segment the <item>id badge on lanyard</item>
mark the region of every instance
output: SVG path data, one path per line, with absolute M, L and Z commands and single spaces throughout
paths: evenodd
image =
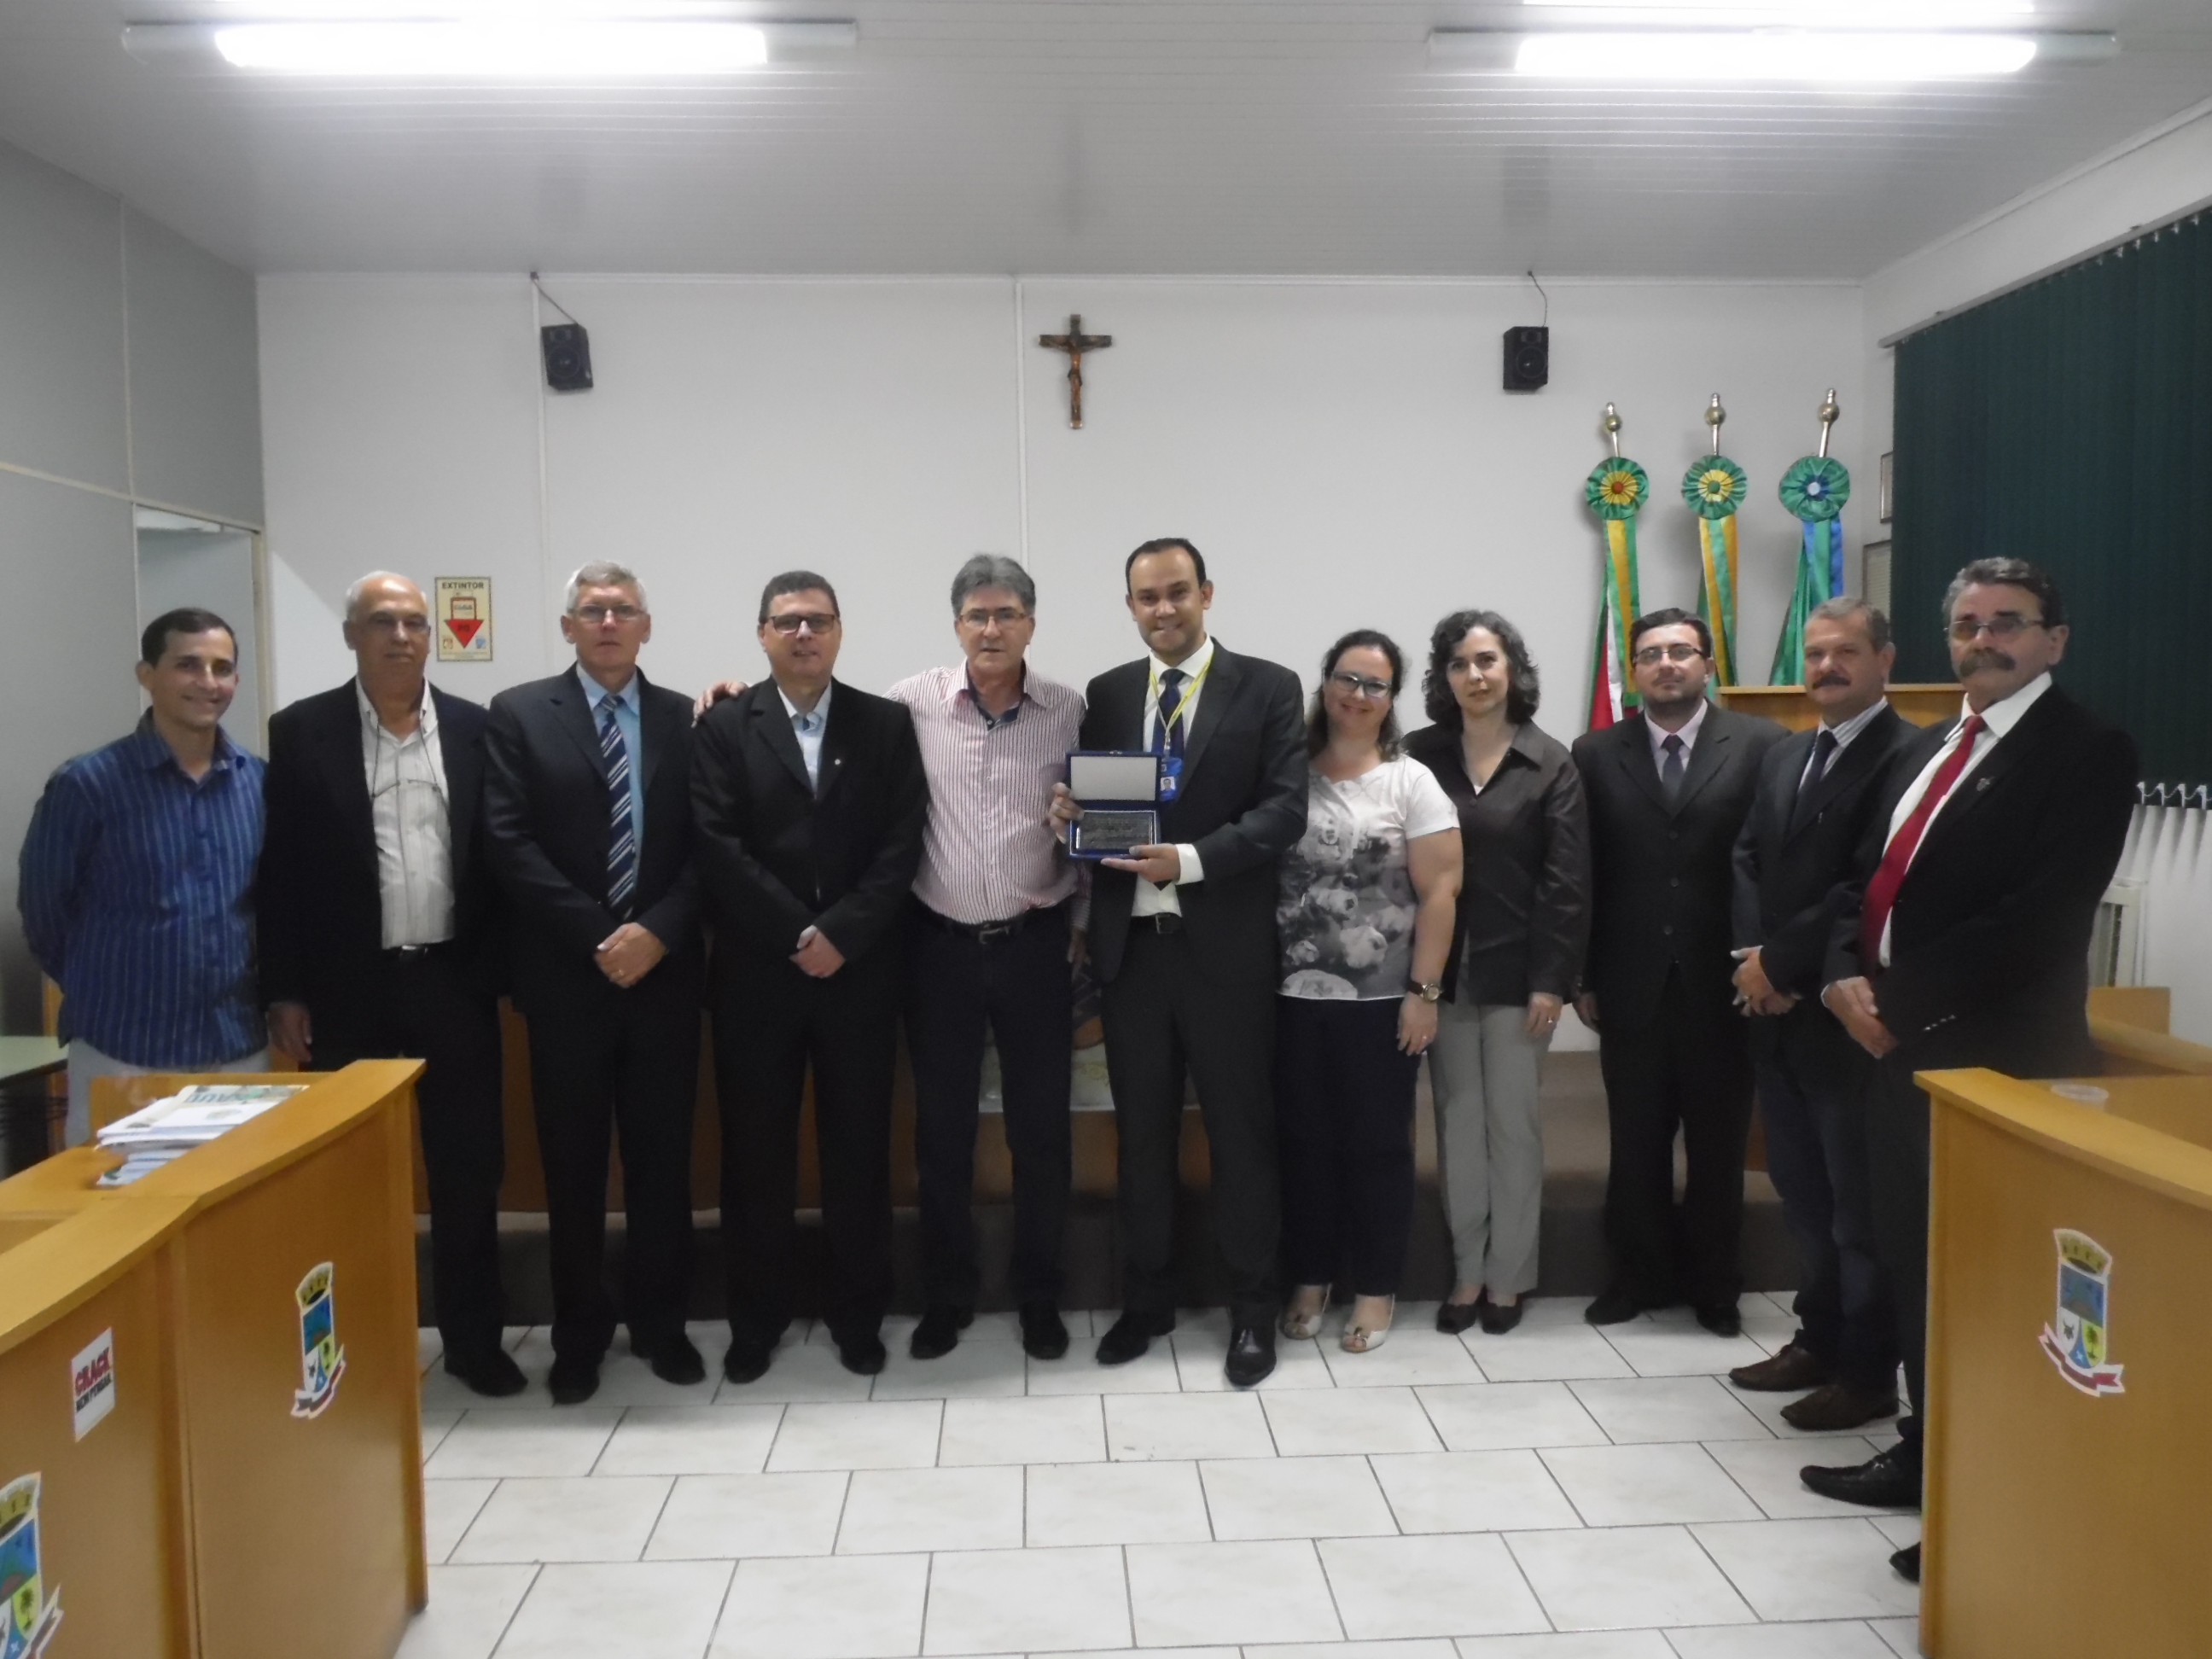
M 1179 789 L 1180 775 L 1183 767 L 1183 756 L 1165 753 L 1160 758 L 1158 798 L 1163 803 L 1176 799 Z

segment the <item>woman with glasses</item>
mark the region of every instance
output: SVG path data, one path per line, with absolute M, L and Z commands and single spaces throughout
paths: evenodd
M 1371 1352 L 1387 1339 L 1410 1232 L 1414 1190 L 1412 1128 L 1419 1059 L 1433 1041 L 1462 864 L 1457 813 L 1429 769 L 1401 756 L 1393 702 L 1404 677 L 1401 652 L 1385 635 L 1364 629 L 1345 635 L 1328 653 L 1308 721 L 1308 817 L 1304 838 L 1281 860 L 1277 917 L 1282 957 L 1274 1069 L 1283 1188 L 1283 1252 L 1294 1289 L 1279 1322 L 1285 1335 L 1302 1340 L 1316 1335 L 1334 1285 L 1348 1285 L 1355 1301 L 1340 1344 L 1347 1353 Z
M 1590 921 L 1589 834 L 1581 781 L 1567 748 L 1534 726 L 1539 678 L 1520 631 L 1496 612 L 1470 609 L 1449 614 L 1435 627 L 1423 692 L 1432 724 L 1407 739 L 1407 754 L 1426 766 L 1455 805 L 1466 863 L 1431 1063 L 1446 1214 L 1453 1241 L 1456 1285 L 1437 1315 L 1438 1330 L 1458 1334 L 1477 1322 L 1492 1334 L 1513 1328 L 1535 1283 L 1544 1161 L 1538 1091 L 1540 1062 L 1579 975 Z

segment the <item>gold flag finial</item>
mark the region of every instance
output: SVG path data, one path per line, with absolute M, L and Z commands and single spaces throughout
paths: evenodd
M 1710 453 L 1717 457 L 1720 453 L 1719 444 L 1720 428 L 1727 417 L 1719 392 L 1712 394 L 1704 417 L 1710 429 Z
M 1603 417 L 1601 423 L 1601 429 L 1610 441 L 1612 454 L 1617 460 L 1620 455 L 1620 434 L 1622 423 L 1614 404 L 1609 401 L 1605 406 Z
M 1818 453 L 1823 459 L 1828 455 L 1830 439 L 1833 423 L 1840 417 L 1840 409 L 1834 387 L 1827 390 L 1824 401 L 1817 412 L 1821 428 Z

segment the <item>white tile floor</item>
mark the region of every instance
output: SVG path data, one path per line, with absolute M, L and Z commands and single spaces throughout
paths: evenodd
M 889 1322 L 890 1367 L 872 1382 L 845 1372 L 817 1332 L 794 1330 L 762 1382 L 739 1389 L 720 1382 L 720 1328 L 696 1327 L 710 1382 L 670 1389 L 617 1346 L 590 1406 L 554 1410 L 544 1385 L 551 1355 L 542 1329 L 510 1334 L 532 1389 L 510 1401 L 480 1401 L 443 1374 L 433 1333 L 421 1347 L 431 1605 L 408 1632 L 403 1659 L 495 1659 L 597 1651 L 636 1659 L 892 1659 L 896 1656 L 1146 1654 L 1156 1659 L 1891 1659 L 1916 1654 L 1916 1592 L 1889 1571 L 1887 1553 L 1917 1537 L 1917 1517 L 1859 1511 L 1804 1491 L 1799 1465 L 1861 1461 L 1889 1436 L 1804 1437 L 1780 1422 L 1778 1399 L 1738 1394 L 1720 1374 L 1786 1341 L 1793 1327 L 1782 1304 L 1747 1297 L 1745 1338 L 1723 1342 L 1674 1314 L 1595 1331 L 1575 1301 L 1544 1300 L 1506 1337 L 1437 1335 L 1431 1306 L 1404 1305 L 1389 1344 L 1370 1356 L 1286 1342 L 1277 1375 L 1250 1394 L 1224 1389 L 1219 1313 L 1192 1313 L 1141 1362 L 1098 1368 L 1089 1340 L 1112 1316 L 1073 1315 L 1071 1355 L 1050 1364 L 1025 1358 L 1011 1316 L 982 1316 L 951 1357 L 921 1364 L 905 1355 L 910 1319 Z

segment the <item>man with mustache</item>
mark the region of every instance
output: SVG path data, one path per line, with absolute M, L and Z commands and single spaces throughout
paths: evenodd
M 1806 1468 L 1803 1482 L 1820 1495 L 1883 1508 L 1917 1505 L 1923 1477 L 1930 1139 L 1929 1100 L 1912 1081 L 1916 1071 L 1985 1066 L 2025 1078 L 2094 1075 L 2101 1066 L 2087 1025 L 2087 952 L 2096 908 L 2122 854 L 2140 775 L 2133 740 L 2075 703 L 2051 681 L 2069 635 L 2060 592 L 2046 573 L 2022 559 L 1993 558 L 1972 561 L 1953 579 L 1944 606 L 1952 661 L 1966 693 L 1960 720 L 1929 728 L 1899 759 L 1857 862 L 1863 887 L 1844 904 L 1832 934 L 1821 1000 L 1876 1063 L 1865 1103 L 1875 1242 L 1893 1281 L 1911 1416 L 1899 1422 L 1900 1442 L 1860 1466 Z M 1917 1544 L 1890 1558 L 1901 1575 L 1918 1581 Z
M 1784 735 L 1778 725 L 1707 702 L 1712 644 L 1707 623 L 1676 608 L 1641 616 L 1631 626 L 1630 652 L 1642 709 L 1618 725 L 1584 734 L 1572 747 L 1589 805 L 1593 851 L 1593 927 L 1578 1013 L 1599 1033 L 1611 1139 L 1605 1214 L 1613 1278 L 1585 1316 L 1593 1325 L 1624 1322 L 1645 1310 L 1689 1301 L 1703 1327 L 1723 1337 L 1738 1335 L 1743 1166 L 1753 1088 L 1743 1022 L 1733 1007 L 1730 920 L 1734 849 L 1767 750 Z M 1674 1202 L 1673 1146 L 1680 1129 L 1689 1174 L 1679 1214 Z
M 1896 1319 L 1872 1239 L 1863 1105 L 1873 1061 L 1817 1000 L 1840 891 L 1851 878 L 1856 849 L 1882 799 L 1894 757 L 1921 735 L 1887 705 L 1884 690 L 1895 653 L 1887 616 L 1864 601 L 1840 596 L 1816 606 L 1805 624 L 1803 684 L 1820 720 L 1770 748 L 1735 855 L 1735 985 L 1740 1009 L 1747 1015 L 1769 1167 L 1800 1256 L 1799 1331 L 1779 1353 L 1729 1373 L 1739 1389 L 1813 1392 L 1782 1408 L 1784 1419 L 1802 1430 L 1843 1431 L 1895 1413 Z

